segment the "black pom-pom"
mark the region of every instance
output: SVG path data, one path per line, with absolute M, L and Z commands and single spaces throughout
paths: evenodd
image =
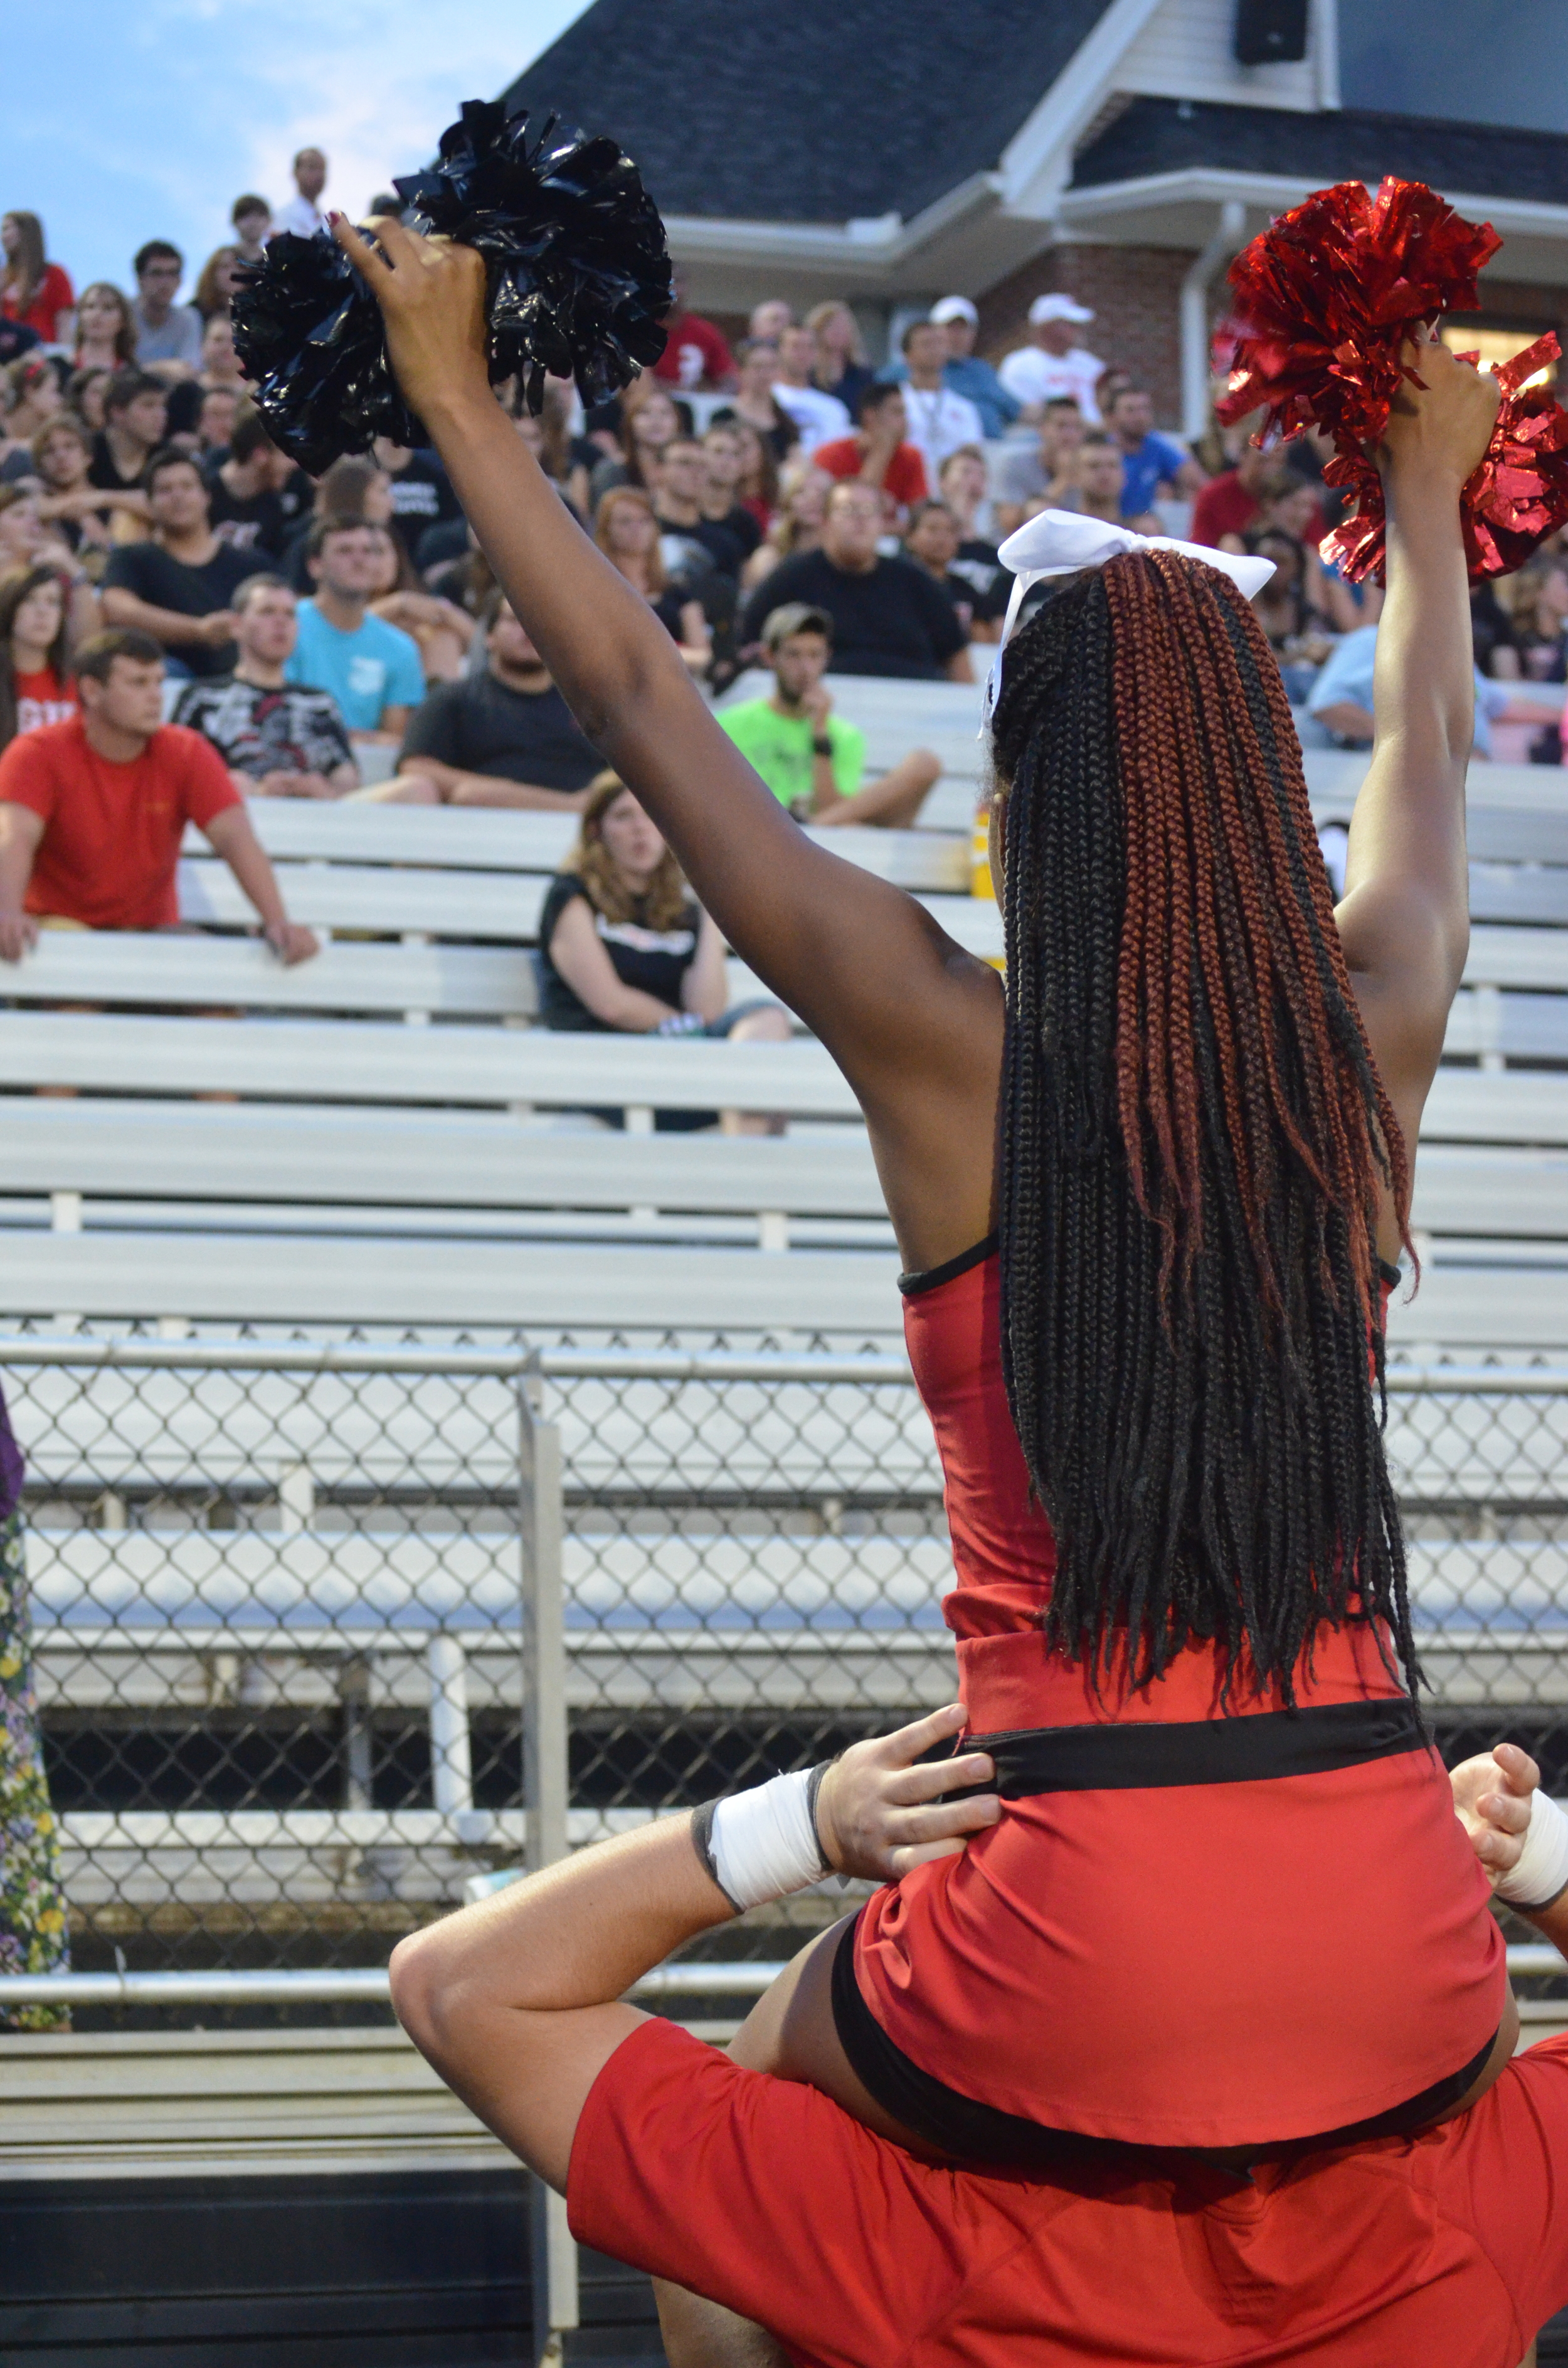
M 611 138 L 562 129 L 552 115 L 530 143 L 526 109 L 508 119 L 500 102 L 470 101 L 441 138 L 439 162 L 431 171 L 396 180 L 397 192 L 418 211 L 421 227 L 477 248 L 488 263 L 492 381 L 519 377 L 530 410 L 541 409 L 546 373 L 574 377 L 585 404 L 600 404 L 663 354 L 666 339 L 661 322 L 675 299 L 663 222 L 632 163 Z
M 262 264 L 241 269 L 232 306 L 235 350 L 253 388 L 253 400 L 274 442 L 310 473 L 316 476 L 344 453 L 366 451 L 378 435 L 407 447 L 426 442 L 424 431 L 402 397 L 388 364 L 381 317 L 372 296 L 336 243 L 324 231 L 306 239 L 286 232 L 271 240 Z
M 418 211 L 416 227 L 473 246 L 486 257 L 491 382 L 517 378 L 530 410 L 541 409 L 546 374 L 574 377 L 585 404 L 600 404 L 662 355 L 674 290 L 663 224 L 633 164 L 611 139 L 562 130 L 552 116 L 530 143 L 526 110 L 507 120 L 500 103 L 471 101 L 442 136 L 437 165 L 393 184 L 405 202 Z M 313 475 L 345 452 L 364 451 L 378 435 L 404 445 L 425 442 L 424 431 L 401 397 L 388 363 L 380 311 L 359 276 L 327 233 L 305 240 L 286 233 L 270 242 L 262 264 L 241 272 L 233 307 L 236 351 L 272 439 Z

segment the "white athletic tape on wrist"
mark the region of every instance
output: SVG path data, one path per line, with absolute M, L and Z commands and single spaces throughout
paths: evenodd
M 1520 1856 L 1514 1868 L 1494 1885 L 1495 1896 L 1508 1903 L 1523 1907 L 1543 1907 L 1568 1885 L 1568 1816 L 1551 1797 L 1539 1791 L 1531 1795 L 1531 1814 Z
M 825 1871 L 814 1821 L 815 1771 L 806 1770 L 781 1775 L 760 1786 L 721 1800 L 713 1810 L 709 1843 L 716 1876 L 722 1889 L 742 1910 L 781 1897 L 821 1879 Z

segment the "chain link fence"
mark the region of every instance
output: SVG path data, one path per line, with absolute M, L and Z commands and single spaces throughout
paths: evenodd
M 311 1343 L 25 1338 L 0 1342 L 0 1368 L 28 1469 L 22 1508 L 34 1679 L 77 1970 L 312 1969 L 381 1964 L 396 1935 L 477 1891 L 524 1858 L 525 1702 L 534 1685 L 533 1787 L 551 1793 L 572 1842 L 823 1754 L 931 1706 L 952 1691 L 952 1656 L 939 1605 L 952 1577 L 932 1437 L 901 1357 L 563 1346 L 537 1352 Z M 1414 1592 L 1437 1729 L 1452 1756 L 1508 1732 L 1541 1757 L 1552 1790 L 1568 1790 L 1568 1371 L 1519 1366 L 1398 1368 L 1391 1376 L 1390 1441 L 1405 1511 Z

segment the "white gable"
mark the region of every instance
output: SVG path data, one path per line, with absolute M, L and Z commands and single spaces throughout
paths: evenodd
M 1163 0 L 1114 70 L 1115 87 L 1124 93 L 1308 111 L 1338 105 L 1333 0 L 1316 0 L 1311 10 L 1307 59 L 1300 63 L 1248 67 L 1238 65 L 1233 53 L 1236 0 Z

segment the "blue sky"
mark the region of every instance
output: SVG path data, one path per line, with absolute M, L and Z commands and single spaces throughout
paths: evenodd
M 185 252 L 191 279 L 210 248 L 226 239 L 228 207 L 243 189 L 256 188 L 277 204 L 292 192 L 288 160 L 301 144 L 323 145 L 332 165 L 326 200 L 354 212 L 392 176 L 422 164 L 463 97 L 495 96 L 581 12 L 585 0 L 87 0 L 27 6 L 8 7 L 0 98 L 0 207 L 27 206 L 43 218 L 51 254 L 82 284 L 103 277 L 131 290 L 130 256 L 147 236 L 168 236 Z

